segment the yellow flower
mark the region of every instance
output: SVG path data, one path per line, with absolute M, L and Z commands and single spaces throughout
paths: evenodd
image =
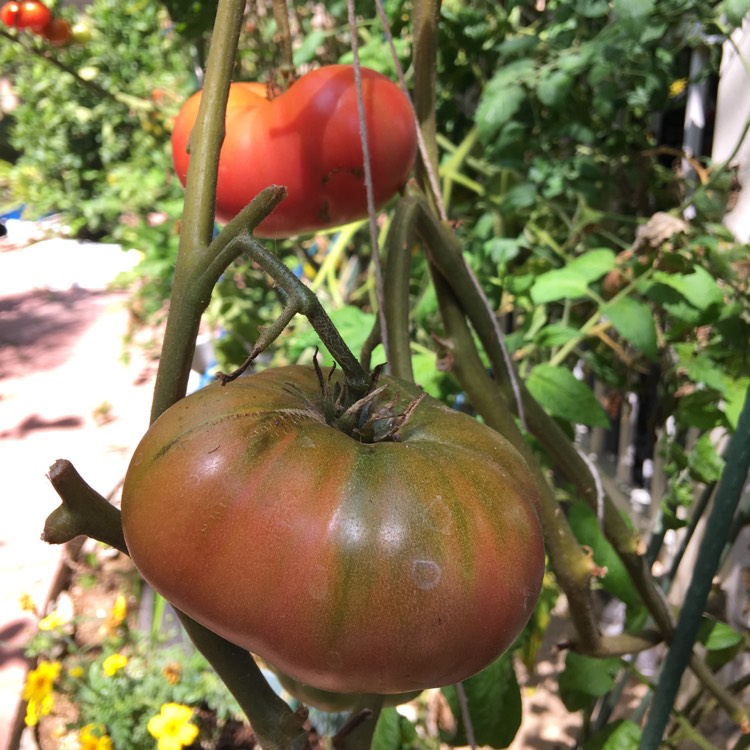
M 112 742 L 110 738 L 106 733 L 104 727 L 100 725 L 88 724 L 80 730 L 78 738 L 80 750 L 113 750 Z
M 19 602 L 22 611 L 30 612 L 36 614 L 37 612 L 37 608 L 32 597 L 27 593 L 20 595 Z
M 687 78 L 676 79 L 676 80 L 671 83 L 669 90 L 669 98 L 675 98 L 681 94 L 685 90 L 687 86 Z
M 118 594 L 110 612 L 106 620 L 106 626 L 111 630 L 113 630 L 120 626 L 124 621 L 127 615 L 127 599 L 122 593 Z
M 68 670 L 68 674 L 75 679 L 79 679 L 83 677 L 85 673 L 85 671 L 83 667 L 79 665 L 72 667 Z
M 59 674 L 62 666 L 59 662 L 49 662 L 44 660 L 39 662 L 38 667 L 28 673 L 23 690 L 23 699 L 28 701 L 25 723 L 29 726 L 35 726 L 38 722 L 39 718 L 50 713 L 53 705 L 52 687 Z
M 111 677 L 126 666 L 128 662 L 128 658 L 124 655 L 119 653 L 115 653 L 107 657 L 102 664 L 103 671 L 106 676 Z
M 64 624 L 64 620 L 57 610 L 55 610 L 39 621 L 38 626 L 39 630 L 46 631 L 54 630 Z
M 177 662 L 169 662 L 163 668 L 162 672 L 166 680 L 169 684 L 174 685 L 180 681 L 181 675 L 181 665 Z
M 150 719 L 147 726 L 149 733 L 158 740 L 157 750 L 180 750 L 184 747 L 193 743 L 199 734 L 199 728 L 190 722 L 194 711 L 190 707 L 174 703 L 169 703 L 162 705 L 160 714 Z

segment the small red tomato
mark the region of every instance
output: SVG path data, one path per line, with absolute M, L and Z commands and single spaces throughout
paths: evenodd
M 35 0 L 27 0 L 21 3 L 15 22 L 16 28 L 27 28 L 35 33 L 41 33 L 52 20 L 52 13 L 44 4 Z
M 5 25 L 11 28 L 15 28 L 17 23 L 20 7 L 19 3 L 15 2 L 6 2 L 0 9 L 0 20 Z
M 48 42 L 54 46 L 63 46 L 67 44 L 71 41 L 71 25 L 64 19 L 58 18 L 53 20 L 42 30 L 42 35 Z

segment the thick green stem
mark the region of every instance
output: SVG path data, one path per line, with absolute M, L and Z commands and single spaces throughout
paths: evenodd
M 402 198 L 397 205 L 392 219 L 385 245 L 386 251 L 386 261 L 384 277 L 384 314 L 387 330 L 386 359 L 390 374 L 413 383 L 414 377 L 411 358 L 411 341 L 409 333 L 409 299 L 412 249 L 415 241 L 415 223 L 417 204 L 409 198 Z
M 215 283 L 233 261 L 243 253 L 244 246 L 238 239 L 241 233 L 250 233 L 287 194 L 284 187 L 271 186 L 262 192 L 227 225 L 216 239 L 203 253 L 200 264 L 196 265 L 183 275 L 178 289 L 177 280 L 171 300 L 162 350 L 162 355 L 156 380 L 151 418 L 153 422 L 164 411 L 185 395 L 196 340 L 202 316 L 208 306 Z
M 197 117 L 190 139 L 191 156 L 188 171 L 177 263 L 166 331 L 155 387 L 151 418 L 152 422 L 167 408 L 185 395 L 194 349 L 194 345 L 205 297 L 194 288 L 195 275 L 206 261 L 205 254 L 213 233 L 219 155 L 225 132 L 224 117 L 245 4 L 240 0 L 222 0 L 219 4 L 207 64 L 205 84 Z
M 265 329 L 245 363 L 231 374 L 219 376 L 225 383 L 239 376 L 249 365 L 280 333 L 295 313 L 303 314 L 307 318 L 325 346 L 342 369 L 352 400 L 360 399 L 370 389 L 371 379 L 368 373 L 363 369 L 330 319 L 314 292 L 301 282 L 291 270 L 272 253 L 267 250 L 247 231 L 243 231 L 235 237 L 232 246 L 232 253 L 245 253 L 270 276 L 286 294 L 287 303 L 279 321 Z
M 541 516 L 546 548 L 557 579 L 569 601 L 569 609 L 582 645 L 590 653 L 599 653 L 601 646 L 601 635 L 593 613 L 590 595 L 590 580 L 597 570 L 590 555 L 585 554 L 576 539 L 528 442 L 524 439 L 500 390 L 488 373 L 477 351 L 471 331 L 453 293 L 445 280 L 436 273 L 433 278 L 446 336 L 453 346 L 447 359 L 450 363 L 450 369 L 466 392 L 470 402 L 487 424 L 508 439 L 524 457 L 535 479 L 539 493 Z
M 437 53 L 438 47 L 440 4 L 439 0 L 416 0 L 412 3 L 413 15 L 413 34 L 414 104 L 417 118 L 424 142 L 425 151 L 417 166 L 417 180 L 426 190 L 430 184 L 428 169 L 438 174 L 438 158 L 436 112 Z
M 70 461 L 63 459 L 57 461 L 50 467 L 48 478 L 63 502 L 46 520 L 41 539 L 50 544 L 64 544 L 81 535 L 91 536 L 127 554 L 127 549 L 123 534 L 119 511 L 85 482 Z

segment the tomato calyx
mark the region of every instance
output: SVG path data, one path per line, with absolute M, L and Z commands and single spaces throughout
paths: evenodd
M 323 409 L 327 423 L 361 443 L 370 444 L 399 441 L 399 432 L 407 422 L 427 394 L 423 393 L 405 404 L 398 395 L 388 399 L 388 385 L 377 385 L 382 366 L 375 368 L 368 393 L 352 403 L 346 384 L 337 383 L 331 388 L 330 384 L 335 368 L 325 377 L 316 360 L 313 361 L 320 384 Z

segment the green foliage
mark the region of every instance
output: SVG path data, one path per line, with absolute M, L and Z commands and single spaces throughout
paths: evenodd
M 179 195 L 179 184 L 169 177 L 168 120 L 175 107 L 174 92 L 184 89 L 190 78 L 191 54 L 167 28 L 165 15 L 156 4 L 97 0 L 88 8 L 86 17 L 94 32 L 89 43 L 51 50 L 34 37 L 18 34 L 18 44 L 4 43 L 0 52 L 2 67 L 12 71 L 14 87 L 21 103 L 13 112 L 12 146 L 21 153 L 11 176 L 14 193 L 36 216 L 50 211 L 61 212 L 74 230 L 116 239 L 127 237 L 132 227 L 120 232 L 122 215 L 133 217 L 131 222 L 146 222 L 149 215 L 161 211 L 161 204 Z M 58 13 L 76 20 L 70 9 Z M 65 68 L 60 69 L 49 58 Z
M 521 724 L 521 696 L 514 668 L 512 654 L 508 653 L 497 660 L 483 671 L 463 682 L 461 687 L 465 694 L 467 710 L 471 721 L 475 740 L 478 745 L 500 748 L 507 747 L 513 740 Z M 468 743 L 464 719 L 457 687 L 450 686 L 442 689 L 456 721 L 456 730 L 449 736 L 444 734 L 443 739 L 453 746 L 464 746 Z
M 617 658 L 610 658 L 600 659 L 586 656 L 570 651 L 566 655 L 564 672 L 560 675 L 558 684 L 561 698 L 567 709 L 571 711 L 586 709 L 593 705 L 594 700 L 607 694 L 614 686 L 616 677 L 621 667 L 621 660 Z

